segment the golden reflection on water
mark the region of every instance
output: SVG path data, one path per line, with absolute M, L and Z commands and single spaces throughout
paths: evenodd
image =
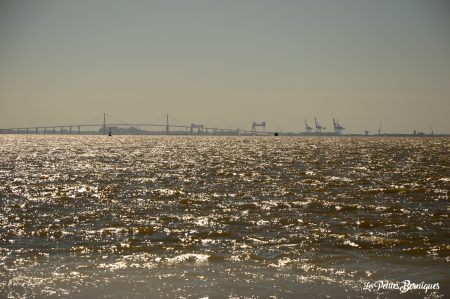
M 223 137 L 71 136 L 22 136 L 2 135 L 0 139 L 1 250 L 0 287 L 5 295 L 15 299 L 24 296 L 92 296 L 108 294 L 118 298 L 129 293 L 120 289 L 119 284 L 137 297 L 190 294 L 194 296 L 265 296 L 287 297 L 298 295 L 363 295 L 363 282 L 383 279 L 439 282 L 448 291 L 448 268 L 450 248 L 449 207 L 450 158 L 448 138 L 319 138 Z M 433 271 L 423 274 L 424 266 Z

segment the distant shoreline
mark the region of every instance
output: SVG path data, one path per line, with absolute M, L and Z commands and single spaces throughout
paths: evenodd
M 248 131 L 246 133 L 226 132 L 207 133 L 203 132 L 198 133 L 198 132 L 193 133 L 187 132 L 168 132 L 170 133 L 154 131 L 134 132 L 127 132 L 121 131 L 117 132 L 113 131 L 111 133 L 112 136 L 227 136 L 250 137 L 273 136 L 277 133 L 279 137 L 415 137 L 419 138 L 446 137 L 450 137 L 450 134 L 415 134 L 397 133 L 375 134 L 342 134 L 338 135 L 333 133 L 306 133 L 302 132 L 298 133 L 293 132 L 259 132 L 255 133 Z M 96 131 L 66 132 L 28 132 L 19 131 L 13 132 L 5 132 L 4 129 L 2 133 L 0 130 L 0 135 L 23 135 L 38 136 L 47 135 L 52 136 L 56 135 L 63 136 L 108 136 L 108 134 L 100 133 Z

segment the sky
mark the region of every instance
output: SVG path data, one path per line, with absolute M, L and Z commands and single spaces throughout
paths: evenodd
M 414 130 L 450 134 L 450 2 L 443 0 L 307 0 L 303 1 L 231 0 L 227 1 L 209 0 L 178 1 L 110 0 L 50 0 L 28 1 L 0 0 L 0 128 L 95 123 L 102 123 L 105 112 L 108 122 L 164 123 L 168 113 L 172 124 L 203 124 L 208 127 L 251 129 L 251 121 L 266 121 L 268 130 L 287 132 L 303 132 L 305 119 L 313 126 L 315 116 L 329 130 L 332 126 L 332 117 L 337 118 L 348 133 L 377 132 L 381 121 L 383 132 L 410 133 Z

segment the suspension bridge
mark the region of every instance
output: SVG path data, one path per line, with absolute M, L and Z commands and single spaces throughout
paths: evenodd
M 166 116 L 166 123 L 159 124 L 143 123 L 106 123 L 106 114 L 104 114 L 103 123 L 86 124 L 66 125 L 37 126 L 31 127 L 21 127 L 0 129 L 0 134 L 32 134 L 36 135 L 40 134 L 47 135 L 110 135 L 114 134 L 123 135 L 273 135 L 277 132 L 270 132 L 265 130 L 265 122 L 262 130 L 257 131 L 254 126 L 249 130 L 242 129 L 207 127 L 202 124 L 176 125 L 169 123 L 169 115 Z

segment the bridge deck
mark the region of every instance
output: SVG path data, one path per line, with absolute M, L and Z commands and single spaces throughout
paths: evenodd
M 239 129 L 232 129 L 209 127 L 202 127 L 186 125 L 149 124 L 143 123 L 113 123 L 106 126 L 106 127 L 102 124 L 88 124 L 66 125 L 39 126 L 33 127 L 25 127 L 0 129 L 0 134 L 61 134 L 65 135 L 70 134 L 94 134 L 103 135 L 107 133 L 111 129 L 113 133 L 121 133 L 136 134 L 142 135 L 149 134 L 170 134 L 175 135 L 177 134 L 208 135 L 272 135 L 276 132 L 260 131 L 254 131 Z M 99 128 L 96 130 L 91 130 L 94 128 Z M 153 128 L 152 130 L 148 130 L 148 128 Z M 134 127 L 135 131 L 132 131 Z

